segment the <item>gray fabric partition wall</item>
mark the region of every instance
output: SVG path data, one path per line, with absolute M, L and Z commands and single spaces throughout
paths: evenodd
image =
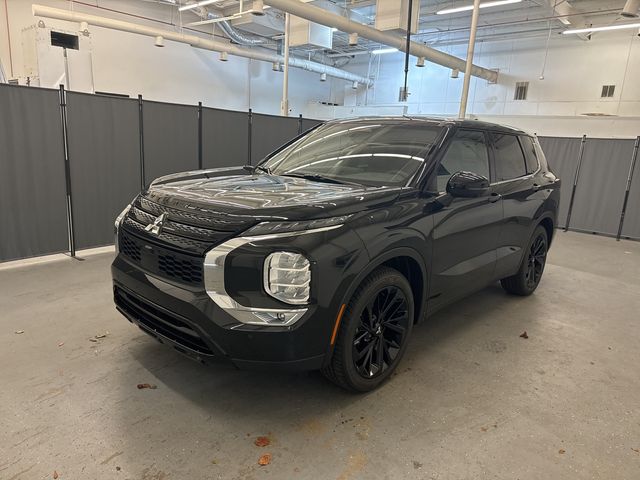
M 561 178 L 561 201 L 557 221 L 557 226 L 561 228 L 565 226 L 572 189 L 574 176 L 578 162 L 578 158 L 580 149 L 581 139 L 577 138 L 547 137 L 539 137 L 539 140 L 552 171 Z
M 295 118 L 258 114 L 253 114 L 252 121 L 251 150 L 251 164 L 255 165 L 270 153 L 279 147 L 297 136 L 299 127 L 299 119 Z
M 302 122 L 302 132 L 305 132 L 310 129 L 324 122 L 318 120 L 308 119 L 304 119 L 303 117 Z
M 613 235 L 617 233 L 626 184 L 628 171 L 634 144 L 634 140 L 593 139 L 587 138 L 585 146 L 583 160 L 580 170 L 580 175 L 576 191 L 573 210 L 570 223 L 570 229 Z
M 167 174 L 198 169 L 198 114 L 196 106 L 191 106 L 145 101 L 143 109 L 144 127 L 144 138 L 145 182 L 147 186 L 156 178 Z
M 0 261 L 4 261 L 64 251 L 68 248 L 64 159 L 58 91 L 27 87 L 19 87 L 0 84 Z
M 625 218 L 622 231 L 622 236 L 640 240 L 640 155 L 636 162 L 635 169 L 631 185 Z M 630 167 L 631 159 L 629 161 L 628 168 Z
M 69 92 L 67 96 L 68 136 L 74 211 L 74 225 L 76 244 L 78 249 L 105 245 L 113 243 L 113 220 L 141 189 L 139 153 L 139 124 L 138 101 L 126 98 L 108 97 Z
M 203 108 L 203 136 L 202 140 L 203 146 L 203 168 L 211 168 L 233 166 L 241 166 L 249 163 L 249 150 L 248 146 L 249 132 L 249 117 L 247 112 L 230 111 L 207 108 Z

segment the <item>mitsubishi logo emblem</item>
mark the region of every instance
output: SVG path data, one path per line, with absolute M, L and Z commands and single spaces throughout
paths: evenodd
M 148 224 L 145 228 L 145 231 L 157 236 L 161 234 L 163 227 L 164 221 L 166 220 L 167 214 L 163 213 L 155 219 L 153 223 Z

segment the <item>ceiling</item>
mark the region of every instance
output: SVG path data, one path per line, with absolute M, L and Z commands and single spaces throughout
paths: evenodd
M 607 25 L 621 20 L 620 14 L 626 0 L 523 0 L 519 3 L 481 10 L 477 38 L 478 42 L 508 40 L 514 41 L 536 37 L 548 37 L 569 28 L 576 28 L 588 25 Z M 439 49 L 445 49 L 450 45 L 464 44 L 468 41 L 471 12 L 466 12 L 444 15 L 435 15 L 441 9 L 471 4 L 471 0 L 420 0 L 420 11 L 419 32 L 411 36 L 415 42 L 422 42 Z M 381 46 L 364 39 L 360 39 L 357 46 L 349 46 L 347 33 L 336 31 L 333 36 L 333 48 L 329 50 L 312 47 L 295 47 L 292 53 L 302 56 L 324 57 L 328 59 L 368 53 Z M 357 21 L 373 25 L 375 18 L 376 0 L 320 0 L 317 5 L 330 6 Z M 229 15 L 238 11 L 240 5 L 239 0 L 223 0 L 208 7 L 210 11 L 214 11 L 222 15 Z M 270 8 L 265 12 L 276 22 L 280 22 L 283 28 L 283 13 Z M 170 3 L 175 4 L 186 3 L 186 0 L 155 0 L 159 3 Z M 190 14 L 184 13 L 183 18 L 188 19 Z M 280 35 L 274 35 L 271 39 L 277 39 Z M 209 25 L 208 33 L 212 32 Z M 250 0 L 244 0 L 245 5 Z

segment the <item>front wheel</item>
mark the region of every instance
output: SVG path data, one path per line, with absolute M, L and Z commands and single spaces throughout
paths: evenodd
M 547 256 L 548 246 L 548 236 L 545 228 L 539 225 L 535 230 L 524 254 L 520 268 L 516 274 L 501 280 L 502 287 L 509 293 L 522 296 L 527 296 L 533 293 L 539 284 L 543 274 Z
M 406 278 L 400 272 L 388 267 L 380 267 L 367 277 L 358 288 L 346 306 L 339 328 L 331 363 L 323 372 L 325 376 L 338 385 L 348 390 L 362 392 L 373 390 L 386 380 L 397 366 L 404 353 L 412 330 L 414 314 L 414 302 L 411 288 Z

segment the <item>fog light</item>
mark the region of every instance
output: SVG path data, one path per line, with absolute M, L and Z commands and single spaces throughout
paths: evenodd
M 264 268 L 264 287 L 267 293 L 277 299 L 290 304 L 303 304 L 308 302 L 310 294 L 310 282 L 311 278 L 310 263 L 306 257 L 300 254 L 291 252 L 277 252 L 271 254 L 266 258 Z

